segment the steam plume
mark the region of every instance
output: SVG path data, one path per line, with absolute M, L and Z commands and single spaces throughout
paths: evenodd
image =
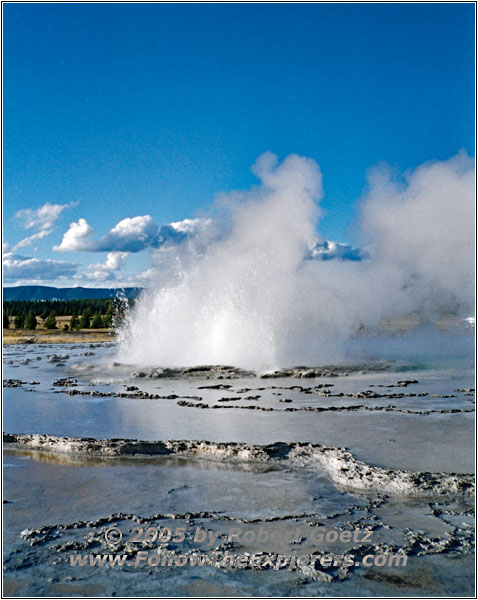
M 318 165 L 311 159 L 290 155 L 281 164 L 273 154 L 265 153 L 252 168 L 261 185 L 243 193 L 235 193 L 220 197 L 216 205 L 216 214 L 196 237 L 179 246 L 158 251 L 157 276 L 138 302 L 121 333 L 120 357 L 131 363 L 171 366 L 206 364 L 224 364 L 259 369 L 305 364 L 318 364 L 343 359 L 344 343 L 362 326 L 377 327 L 383 318 L 400 316 L 416 310 L 429 317 L 451 310 L 468 315 L 474 304 L 474 162 L 464 152 L 444 162 L 428 162 L 399 180 L 386 166 L 370 171 L 368 187 L 360 201 L 360 236 L 366 259 L 353 261 L 311 259 L 311 251 L 320 239 L 317 228 L 320 215 L 319 202 L 322 196 L 322 176 Z M 167 257 L 169 268 L 161 263 Z

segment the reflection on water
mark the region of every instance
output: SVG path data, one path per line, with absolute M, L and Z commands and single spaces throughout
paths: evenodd
M 163 468 L 184 468 L 191 467 L 200 471 L 240 471 L 252 473 L 267 473 L 283 469 L 281 465 L 254 463 L 241 463 L 221 462 L 217 460 L 197 459 L 186 457 L 159 455 L 155 457 L 141 457 L 137 456 L 117 457 L 103 457 L 39 451 L 35 450 L 19 450 L 8 447 L 4 451 L 5 457 L 13 456 L 43 463 L 80 467 L 111 467 L 134 468 L 141 466 L 152 465 Z M 7 467 L 18 467 L 22 464 L 3 464 Z

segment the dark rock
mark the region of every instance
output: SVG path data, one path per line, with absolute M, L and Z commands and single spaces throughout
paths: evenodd
M 71 378 L 63 378 L 65 379 L 60 379 L 53 382 L 52 385 L 54 386 L 69 387 L 73 387 L 77 385 L 77 379 Z
M 20 380 L 14 379 L 4 379 L 3 382 L 3 387 L 19 387 L 24 384 L 27 383 Z

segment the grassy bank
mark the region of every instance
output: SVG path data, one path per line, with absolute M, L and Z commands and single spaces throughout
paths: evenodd
M 90 343 L 97 342 L 114 341 L 114 334 L 111 334 L 109 329 L 90 329 L 71 332 L 67 332 L 60 330 L 49 330 L 37 328 L 36 330 L 31 330 L 21 329 L 17 330 L 13 329 L 3 329 L 3 344 L 34 343 Z
M 13 326 L 13 318 L 10 319 L 11 323 L 9 328 L 3 328 L 3 344 L 30 343 L 76 343 L 114 341 L 114 334 L 109 328 L 95 329 L 82 329 L 78 331 L 63 331 L 64 323 L 69 324 L 71 316 L 61 316 L 56 317 L 57 329 L 46 329 L 43 325 L 43 321 L 40 317 L 36 317 L 39 324 L 36 329 L 32 330 L 26 329 L 15 329 Z

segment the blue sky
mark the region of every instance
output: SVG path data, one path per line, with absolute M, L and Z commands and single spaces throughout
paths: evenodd
M 281 160 L 291 152 L 314 158 L 322 167 L 325 215 L 319 229 L 327 239 L 354 244 L 355 207 L 366 183 L 367 169 L 382 161 L 403 172 L 431 159 L 445 159 L 463 149 L 474 155 L 474 4 L 39 4 L 4 4 L 4 242 L 8 242 L 5 284 L 40 282 L 51 285 L 112 285 L 139 282 L 138 276 L 150 268 L 151 240 L 156 226 L 194 218 L 205 211 L 218 192 L 246 188 L 258 182 L 249 168 L 264 151 L 275 152 Z M 70 225 L 80 221 L 81 235 L 61 243 Z

